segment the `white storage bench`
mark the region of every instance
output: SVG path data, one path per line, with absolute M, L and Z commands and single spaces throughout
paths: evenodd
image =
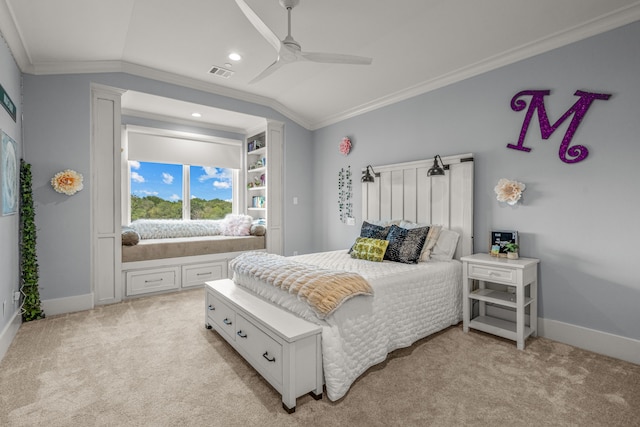
M 289 413 L 295 412 L 296 398 L 308 393 L 317 400 L 322 398 L 323 386 L 321 343 L 321 327 L 298 317 L 293 314 L 281 309 L 237 286 L 231 279 L 206 282 L 205 325 L 208 329 L 214 329 L 282 395 L 283 408 Z

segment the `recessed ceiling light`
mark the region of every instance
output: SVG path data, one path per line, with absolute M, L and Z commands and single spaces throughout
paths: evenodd
M 242 59 L 242 57 L 237 53 L 233 52 L 228 55 L 228 58 L 234 61 L 238 61 Z
M 190 115 L 195 118 L 199 118 L 202 117 L 201 113 L 195 112 Z

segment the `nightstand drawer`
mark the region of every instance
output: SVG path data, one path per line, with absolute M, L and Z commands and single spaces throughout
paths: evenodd
M 505 269 L 497 267 L 474 264 L 468 264 L 468 277 L 474 279 L 506 284 L 517 284 L 517 271 L 513 269 Z

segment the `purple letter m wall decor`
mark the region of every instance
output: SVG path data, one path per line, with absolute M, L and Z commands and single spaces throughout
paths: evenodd
M 607 94 L 591 93 L 578 90 L 574 95 L 579 96 L 579 100 L 563 114 L 557 122 L 551 125 L 545 109 L 544 100 L 544 96 L 550 94 L 550 90 L 526 90 L 518 93 L 511 99 L 511 108 L 515 111 L 522 111 L 527 105 L 526 101 L 518 98 L 525 96 L 532 96 L 523 124 L 517 145 L 511 144 L 506 145 L 509 148 L 528 152 L 532 149 L 524 146 L 524 140 L 531 120 L 535 111 L 537 110 L 542 139 L 548 139 L 559 126 L 569 117 L 573 116 L 559 149 L 559 156 L 562 161 L 566 163 L 576 163 L 585 159 L 588 155 L 588 150 L 585 146 L 579 145 L 570 146 L 573 136 L 593 101 L 597 99 L 604 100 L 608 100 L 611 95 Z

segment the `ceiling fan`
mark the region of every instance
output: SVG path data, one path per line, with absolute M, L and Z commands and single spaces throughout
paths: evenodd
M 258 16 L 247 4 L 244 0 L 235 0 L 241 10 L 250 22 L 267 41 L 275 48 L 278 53 L 278 59 L 248 83 L 254 83 L 268 76 L 284 65 L 299 61 L 308 61 L 326 63 L 367 65 L 371 64 L 373 58 L 342 54 L 314 52 L 303 52 L 300 45 L 291 35 L 291 12 L 294 7 L 299 4 L 299 0 L 279 0 L 280 5 L 286 9 L 288 13 L 288 35 L 281 41 Z

